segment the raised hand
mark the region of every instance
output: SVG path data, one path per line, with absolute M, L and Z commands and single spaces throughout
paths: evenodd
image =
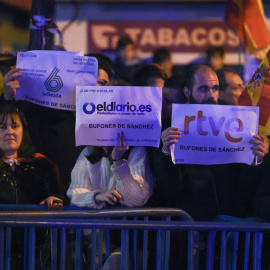
M 170 127 L 168 128 L 162 132 L 161 138 L 163 146 L 163 148 L 166 152 L 170 152 L 170 146 L 173 144 L 177 143 L 179 138 L 181 137 L 181 133 L 177 127 Z
M 128 144 L 127 146 L 126 144 L 125 135 L 124 137 L 124 132 L 121 132 L 121 135 L 119 132 L 117 135 L 118 145 L 114 147 L 114 148 L 112 152 L 112 159 L 115 161 L 117 161 L 121 159 L 124 154 L 129 148 Z
M 267 138 L 268 137 L 258 135 L 254 135 L 252 136 L 256 139 L 252 140 L 250 140 L 250 143 L 254 145 L 250 148 L 252 149 L 254 154 L 258 157 L 258 159 L 259 163 L 268 152 L 269 150 L 269 142 Z
M 16 68 L 11 70 L 7 73 L 6 74 L 3 79 L 4 83 L 4 98 L 7 100 L 13 99 L 15 97 L 17 89 L 20 88 L 19 82 L 16 77 L 20 77 L 24 74 L 21 72 L 21 68 Z

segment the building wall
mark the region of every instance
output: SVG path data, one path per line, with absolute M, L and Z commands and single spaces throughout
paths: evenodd
M 88 22 L 91 24 L 99 21 L 112 22 L 134 22 L 134 26 L 136 26 L 136 22 L 145 22 L 151 26 L 151 22 L 183 22 L 181 21 L 191 22 L 212 21 L 217 22 L 224 21 L 226 7 L 226 3 L 199 3 L 191 3 L 187 4 L 179 3 L 166 3 L 128 4 L 102 4 L 87 3 L 83 4 L 78 4 L 74 5 L 70 4 L 57 4 L 56 11 L 56 20 L 58 25 L 64 36 L 64 45 L 67 50 L 77 51 L 82 50 L 87 53 L 92 46 L 88 46 L 88 34 L 89 36 Z M 228 55 L 225 61 L 229 64 L 239 64 L 243 63 L 243 59 L 241 51 L 241 47 L 239 46 L 240 54 L 237 52 L 232 55 Z M 178 64 L 186 64 L 187 61 L 201 57 L 203 52 L 190 55 L 188 59 L 186 52 L 180 57 L 174 58 Z M 270 4 L 265 4 L 264 7 L 266 16 L 270 17 Z M 114 54 L 110 52 L 106 53 L 113 58 Z M 59 44 L 59 40 L 56 36 L 55 43 Z M 71 18 L 75 19 L 73 23 L 70 23 Z M 142 56 L 148 57 L 149 53 Z
M 26 50 L 28 45 L 29 39 L 29 13 L 24 11 L 15 9 L 4 5 L 0 5 L 0 52 Z

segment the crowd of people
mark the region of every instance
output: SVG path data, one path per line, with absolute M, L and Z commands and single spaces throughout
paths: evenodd
M 217 58 L 224 58 L 224 51 L 208 51 L 209 60 L 214 56 L 213 64 L 192 66 L 186 73 L 172 73 L 172 65 L 170 53 L 164 47 L 153 53 L 153 63 L 147 65 L 135 54 L 135 45 L 129 37 L 122 37 L 117 44 L 117 57 L 114 63 L 105 55 L 93 53 L 86 55 L 98 58 L 98 72 L 97 85 L 103 86 L 116 85 L 149 86 L 158 86 L 163 88 L 161 148 L 130 147 L 126 144 L 125 133 L 117 134 L 118 145 L 113 147 L 88 146 L 83 149 L 75 147 L 75 112 L 44 107 L 22 100 L 15 101 L 16 92 L 20 90 L 18 78 L 24 75 L 19 68 L 14 68 L 5 74 L 3 93 L 0 97 L 0 203 L 25 204 L 47 204 L 49 209 L 61 210 L 64 203 L 98 210 L 108 205 L 122 205 L 130 207 L 173 207 L 185 210 L 197 221 L 211 221 L 222 214 L 242 218 L 254 216 L 266 218 L 270 217 L 270 185 L 268 180 L 269 160 L 269 143 L 267 137 L 256 135 L 250 141 L 250 147 L 257 159 L 259 166 L 236 163 L 217 165 L 194 165 L 190 164 L 174 165 L 171 160 L 170 151 L 171 145 L 181 140 L 181 133 L 177 127 L 171 127 L 171 116 L 172 104 L 209 104 L 238 105 L 238 99 L 244 88 L 242 78 L 233 70 L 221 66 Z

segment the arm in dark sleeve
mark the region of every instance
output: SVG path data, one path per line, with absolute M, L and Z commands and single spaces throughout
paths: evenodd
M 60 181 L 59 178 L 58 169 L 55 164 L 50 161 L 49 159 L 45 158 L 44 157 L 43 163 L 44 163 L 43 167 L 44 176 L 43 174 L 42 181 L 44 194 L 44 198 L 41 200 L 45 199 L 50 196 L 54 196 L 59 198 L 63 200 L 63 197 L 60 192 L 59 185 Z
M 171 157 L 166 155 L 162 153 L 161 148 L 155 151 L 154 155 L 148 157 L 151 159 L 155 159 L 154 165 L 152 170 L 154 177 L 154 191 L 151 200 L 154 206 L 163 207 L 177 207 L 179 198 L 179 193 L 182 186 L 182 173 L 181 166 L 173 164 Z
M 268 153 L 265 157 L 261 166 L 261 170 L 260 174 L 257 175 L 258 187 L 255 196 L 253 200 L 253 215 L 258 217 L 265 218 L 270 218 L 270 154 Z

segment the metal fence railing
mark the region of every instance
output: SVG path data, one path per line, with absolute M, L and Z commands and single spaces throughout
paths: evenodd
M 118 259 L 111 262 L 119 262 L 118 267 L 123 270 L 134 269 L 243 269 L 262 269 L 263 251 L 270 248 L 263 246 L 263 234 L 270 230 L 270 224 L 259 222 L 196 222 L 184 211 L 178 209 L 144 208 L 113 208 L 98 210 L 92 210 L 73 207 L 66 207 L 61 211 L 48 211 L 44 206 L 0 205 L 0 269 L 11 270 L 16 246 L 16 237 L 21 236 L 21 242 L 23 259 L 21 265 L 16 265 L 16 269 L 102 269 L 115 254 Z M 37 261 L 44 259 L 40 254 L 42 250 L 37 248 L 38 238 L 44 231 L 49 232 L 46 244 L 46 262 L 43 266 L 37 265 Z M 172 245 L 176 255 L 179 248 L 179 257 L 172 254 Z

